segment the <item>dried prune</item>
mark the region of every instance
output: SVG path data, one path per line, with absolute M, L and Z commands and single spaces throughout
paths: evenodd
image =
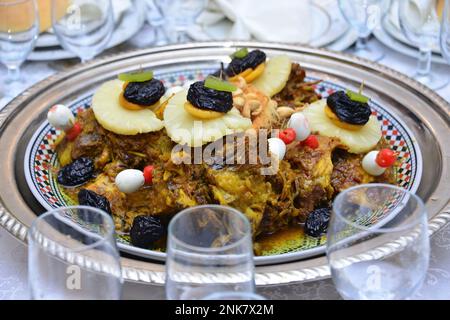
M 310 236 L 314 237 L 318 237 L 327 232 L 329 222 L 331 214 L 330 208 L 319 208 L 310 213 L 307 218 L 305 224 L 305 233 Z
M 161 97 L 165 94 L 165 89 L 164 85 L 161 81 L 156 79 L 151 80 L 142 82 L 132 82 L 128 83 L 124 91 L 123 96 L 128 102 L 143 106 L 149 106 L 153 105 L 159 101 Z
M 231 110 L 233 106 L 233 100 L 231 92 L 220 91 L 204 87 L 204 81 L 198 81 L 191 85 L 188 92 L 187 99 L 192 105 L 200 109 L 219 112 L 225 113 Z
M 146 216 L 142 215 L 134 218 L 130 232 L 131 243 L 135 246 L 142 248 L 150 248 L 154 242 L 160 239 L 165 234 L 164 228 L 159 217 L 151 216 Z
M 255 50 L 248 53 L 244 58 L 233 58 L 233 59 L 226 69 L 227 75 L 231 77 L 236 75 L 248 69 L 254 69 L 262 63 L 266 62 L 266 54 L 260 50 Z
M 217 70 L 211 74 L 209 75 L 214 76 L 218 78 L 223 79 L 224 79 L 226 75 L 227 75 L 226 70 L 224 66 L 224 64 L 225 63 L 221 62 L 221 66 L 220 69 Z
M 107 213 L 111 215 L 112 213 L 110 205 L 110 203 L 107 198 L 98 194 L 93 191 L 86 189 L 81 189 L 78 194 L 78 200 L 80 205 L 93 207 L 102 210 Z
M 60 169 L 58 173 L 57 180 L 61 185 L 71 187 L 77 186 L 85 183 L 90 180 L 93 176 L 94 172 L 94 163 L 92 159 L 87 157 L 83 157 L 73 161 L 72 163 Z
M 351 124 L 359 125 L 363 125 L 367 123 L 371 114 L 371 110 L 368 104 L 355 101 L 351 100 L 349 96 L 343 91 L 337 91 L 329 96 L 327 99 L 327 104 L 330 109 L 334 112 L 340 121 Z

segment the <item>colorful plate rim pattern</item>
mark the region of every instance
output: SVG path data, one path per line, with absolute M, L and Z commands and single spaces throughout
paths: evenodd
M 24 170 L 27 183 L 33 195 L 45 209 L 49 210 L 60 207 L 73 204 L 70 199 L 61 192 L 49 168 L 59 166 L 53 149 L 54 143 L 60 132 L 51 127 L 46 120 L 34 134 L 27 146 L 24 161 Z M 374 101 L 371 101 L 371 107 L 381 124 L 383 136 L 387 139 L 392 149 L 399 152 L 399 157 L 403 160 L 397 170 L 398 185 L 413 192 L 419 188 L 422 172 L 422 157 L 420 148 L 411 132 L 398 115 Z M 306 249 L 298 248 L 287 253 L 275 255 L 255 257 L 255 264 L 262 265 L 302 259 L 324 253 L 325 249 L 326 237 L 309 239 L 310 246 Z M 157 73 L 158 77 L 164 81 L 167 87 L 181 85 L 185 82 L 201 79 L 207 74 L 216 70 L 204 68 L 202 69 L 177 72 L 167 72 Z M 165 253 L 134 247 L 118 236 L 118 246 L 122 251 L 142 257 L 161 261 L 165 261 Z M 88 107 L 93 92 L 88 92 L 68 105 L 75 114 Z M 329 81 L 323 81 L 315 87 L 317 92 L 321 93 L 324 97 L 333 92 L 345 88 Z M 308 80 L 318 80 L 309 76 Z

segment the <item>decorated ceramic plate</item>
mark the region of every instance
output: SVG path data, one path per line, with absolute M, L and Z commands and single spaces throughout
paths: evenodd
M 55 173 L 60 167 L 55 149 L 55 145 L 61 132 L 53 127 L 45 120 L 32 137 L 27 147 L 24 159 L 24 167 L 26 180 L 31 191 L 37 200 L 47 209 L 51 209 L 76 204 L 65 192 L 57 182 Z M 415 192 L 420 184 L 422 172 L 422 159 L 420 149 L 411 131 L 393 111 L 372 99 L 370 103 L 372 114 L 376 116 L 381 126 L 382 135 L 391 149 L 397 153 L 399 161 L 394 168 L 395 183 L 402 188 Z M 262 241 L 262 248 L 261 255 L 255 258 L 256 264 L 266 264 L 300 259 L 323 253 L 326 236 L 312 237 L 305 234 L 302 228 L 291 228 L 268 241 Z M 166 87 L 181 86 L 188 82 L 203 80 L 205 76 L 214 72 L 216 67 L 180 71 L 168 70 L 161 70 L 154 76 L 164 82 Z M 132 246 L 128 235 L 118 234 L 117 239 L 119 248 L 124 251 L 138 256 L 160 260 L 165 260 L 165 253 Z M 94 90 L 67 103 L 73 114 L 77 115 L 90 107 Z M 324 98 L 337 91 L 347 89 L 331 81 L 322 81 L 314 85 L 314 90 Z M 275 245 L 280 239 L 284 239 L 284 245 L 282 251 Z M 315 82 L 318 78 L 310 77 L 305 80 Z
M 448 203 L 450 191 L 450 156 L 449 129 L 450 125 L 449 104 L 433 91 L 400 73 L 381 65 L 355 57 L 319 49 L 270 43 L 238 42 L 209 42 L 163 47 L 159 47 L 99 58 L 87 64 L 80 65 L 53 76 L 27 90 L 0 111 L 0 174 L 0 225 L 25 244 L 29 227 L 39 214 L 63 201 L 55 189 L 53 177 L 46 173 L 50 165 L 58 166 L 52 148 L 48 149 L 56 134 L 46 121 L 46 115 L 50 106 L 61 103 L 71 107 L 74 113 L 84 109 L 93 93 L 103 82 L 116 78 L 118 74 L 135 70 L 140 67 L 154 70 L 157 76 L 162 78 L 175 77 L 167 85 L 177 81 L 181 70 L 184 77 L 215 68 L 239 47 L 258 48 L 264 50 L 269 57 L 286 53 L 293 61 L 300 63 L 311 79 L 323 79 L 323 83 L 315 88 L 327 94 L 327 89 L 348 88 L 357 90 L 362 80 L 366 81 L 364 91 L 372 100 L 372 108 L 382 120 L 385 138 L 397 149 L 405 146 L 408 159 L 400 163 L 398 168 L 404 171 L 397 175 L 397 183 L 416 192 L 426 204 L 429 220 L 427 225 L 431 235 L 450 221 L 450 208 Z M 255 281 L 258 286 L 303 282 L 329 277 L 330 273 L 322 245 L 315 240 L 315 246 L 302 249 L 296 244 L 297 251 L 277 255 L 256 257 Z M 155 252 L 136 248 L 120 243 L 121 250 L 134 253 L 120 256 L 124 280 L 148 284 L 163 284 L 165 279 L 164 264 L 159 261 Z M 365 244 L 364 259 L 378 259 L 390 254 L 395 246 L 391 242 L 384 244 L 369 239 Z M 43 194 L 54 193 L 53 197 L 44 198 Z M 151 259 L 143 259 L 137 255 L 144 256 Z M 422 150 L 422 159 L 417 145 Z M 355 256 L 358 261 L 363 257 Z

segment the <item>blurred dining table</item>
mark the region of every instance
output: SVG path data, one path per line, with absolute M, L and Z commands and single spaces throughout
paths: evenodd
M 28 299 L 27 268 L 27 247 L 10 235 L 7 231 L 0 227 L 0 300 L 9 299 Z M 413 299 L 450 299 L 450 224 L 437 232 L 432 238 L 430 266 L 423 287 L 414 295 Z M 322 280 L 298 284 L 281 285 L 259 288 L 257 292 L 270 299 L 305 299 L 309 300 L 326 299 L 341 299 L 330 279 Z M 25 62 L 22 70 L 24 81 L 14 88 L 16 94 L 51 75 L 77 64 L 80 60 L 72 59 L 73 60 Z M 396 52 L 386 47 L 373 37 L 370 42 L 376 50 L 383 50 L 386 54 L 380 63 L 407 74 L 411 73 L 415 69 L 416 60 Z M 123 299 L 165 299 L 164 287 L 145 285 L 133 283 L 125 283 Z M 143 44 L 138 41 L 146 31 L 145 29 L 126 42 L 102 54 L 106 55 L 126 50 L 148 47 L 148 44 Z M 450 102 L 450 85 L 436 92 Z M 449 76 L 450 66 L 440 66 L 436 72 Z M 2 83 L 6 74 L 6 69 L 0 65 L 0 83 Z M 10 99 L 0 98 L 0 110 L 8 103 Z

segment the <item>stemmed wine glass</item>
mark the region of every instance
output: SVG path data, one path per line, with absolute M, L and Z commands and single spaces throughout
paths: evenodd
M 153 29 L 155 41 L 155 45 L 162 45 L 167 44 L 168 40 L 165 31 L 165 23 L 166 21 L 161 9 L 156 3 L 157 0 L 146 0 L 147 14 L 147 20 Z
M 201 300 L 266 300 L 266 298 L 262 296 L 255 293 L 243 292 L 218 292 L 207 296 Z
M 422 284 L 427 272 L 430 251 L 426 210 L 422 200 L 414 194 L 404 189 L 392 185 L 382 184 L 367 184 L 350 188 L 340 193 L 336 198 L 333 204 L 333 209 L 327 236 L 327 256 L 333 280 L 336 287 L 341 296 L 346 299 L 404 299 L 410 297 Z
M 216 205 L 204 205 L 190 208 L 178 213 L 171 221 L 168 228 L 168 237 L 166 271 L 166 294 L 168 299 L 204 299 L 211 294 L 220 292 L 253 293 L 255 289 L 252 240 L 250 223 L 244 215 L 233 208 Z
M 385 53 L 381 52 L 376 52 L 368 46 L 368 38 L 373 31 L 380 23 L 383 17 L 388 11 L 390 4 L 390 0 L 339 0 L 339 7 L 342 14 L 346 20 L 358 33 L 358 39 L 356 43 L 356 47 L 354 53 L 355 55 L 374 61 L 378 61 L 382 59 Z
M 110 40 L 114 27 L 114 18 L 111 0 L 71 0 L 70 4 L 67 8 L 63 7 L 65 1 L 52 0 L 52 18 L 53 28 L 61 45 L 67 50 L 77 55 L 84 62 L 88 61 L 103 51 Z
M 5 0 L 0 2 L 0 62 L 5 65 L 8 71 L 5 83 L 7 89 L 3 94 L 11 99 L 17 92 L 13 86 L 20 83 L 21 78 L 20 73 L 20 67 L 34 47 L 39 33 L 39 19 L 35 0 Z
M 445 0 L 445 2 L 442 15 L 442 21 L 440 37 L 440 46 L 442 55 L 447 61 L 450 65 L 450 2 L 449 0 Z
M 432 49 L 439 46 L 440 24 L 440 14 L 438 10 L 439 0 L 418 1 L 414 0 L 403 0 L 399 2 L 399 20 L 401 29 L 406 38 L 413 44 L 419 48 L 419 55 L 417 68 L 414 75 L 410 75 L 415 79 L 434 90 L 444 87 L 448 82 L 448 78 L 436 74 L 431 72 L 432 53 Z
M 31 299 L 37 299 L 100 300 L 115 300 L 120 299 L 123 281 L 121 273 L 120 258 L 114 236 L 115 229 L 113 221 L 110 215 L 96 208 L 81 206 L 59 208 L 38 217 L 33 223 L 28 234 L 28 265 Z
M 169 40 L 174 43 L 181 43 L 188 42 L 189 38 L 186 33 L 189 28 L 194 24 L 196 19 L 207 5 L 208 0 L 155 0 L 157 4 L 163 13 L 167 26 L 167 31 Z

